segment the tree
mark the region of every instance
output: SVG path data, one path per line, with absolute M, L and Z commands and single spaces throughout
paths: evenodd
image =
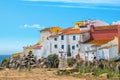
M 27 55 L 25 60 L 26 60 L 27 67 L 30 72 L 31 69 L 33 64 L 34 65 L 36 63 L 34 55 L 33 56 L 32 51 L 29 51 L 29 54 Z
M 4 67 L 7 67 L 8 69 L 9 65 L 9 58 L 5 58 L 5 60 L 4 58 L 1 65 Z
M 53 68 L 57 68 L 59 63 L 58 55 L 54 54 L 50 54 L 47 58 L 47 60 L 49 67 Z

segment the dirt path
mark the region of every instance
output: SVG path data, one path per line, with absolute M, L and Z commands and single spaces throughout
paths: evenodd
M 53 73 L 57 70 L 55 70 L 49 71 L 45 69 L 33 69 L 32 71 L 28 71 L 22 70 L 23 71 L 11 70 L 1 70 L 0 73 L 0 80 L 87 80 L 83 78 L 78 78 L 70 76 L 58 76 Z

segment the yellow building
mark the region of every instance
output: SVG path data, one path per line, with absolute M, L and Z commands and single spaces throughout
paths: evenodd
M 12 57 L 16 58 L 17 57 L 26 55 L 26 52 L 20 52 L 18 53 L 12 54 Z
M 79 29 L 81 27 L 85 26 L 85 22 L 83 21 L 79 21 L 81 22 L 75 22 L 75 29 Z
M 49 35 L 56 33 L 62 30 L 63 29 L 57 26 L 55 27 L 46 28 L 42 30 L 40 30 L 40 39 L 41 37 L 40 41 L 41 43 L 41 41 L 46 39 Z

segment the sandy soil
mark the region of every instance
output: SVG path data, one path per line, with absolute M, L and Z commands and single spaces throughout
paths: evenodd
M 50 71 L 47 69 L 32 69 L 32 71 L 28 71 L 24 70 L 20 71 L 14 70 L 1 70 L 0 73 L 0 80 L 87 80 L 84 78 L 79 78 L 71 76 L 64 76 L 66 75 L 62 76 L 59 76 L 55 74 L 56 70 L 55 69 Z
M 32 69 L 32 71 L 23 70 L 19 71 L 15 70 L 0 70 L 0 80 L 105 80 L 107 79 L 99 78 L 91 77 L 87 76 L 81 77 L 75 77 L 68 75 L 70 76 L 64 75 L 57 75 L 54 73 L 58 70 L 54 69 L 50 70 L 46 69 Z M 111 79 L 114 80 L 119 80 L 117 79 Z

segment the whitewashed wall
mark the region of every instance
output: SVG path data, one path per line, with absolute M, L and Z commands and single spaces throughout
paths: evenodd
M 37 59 L 37 60 L 41 58 L 42 57 L 41 50 L 42 49 L 33 49 L 33 53 L 34 55 Z
M 42 45 L 42 49 L 41 53 L 43 58 L 46 58 L 49 54 L 53 54 L 50 52 L 50 40 L 49 39 L 45 39 L 41 45 Z
M 68 42 L 67 46 L 70 45 L 70 48 L 71 56 L 75 58 L 75 57 L 78 53 L 79 43 L 78 41 L 80 40 L 80 34 L 73 34 L 71 35 L 67 35 L 68 37 L 68 41 L 66 42 Z M 73 40 L 73 36 L 75 36 L 75 40 Z M 72 48 L 74 45 L 74 49 Z
M 112 46 L 114 47 L 110 48 L 109 53 L 109 58 L 116 58 L 114 57 L 118 56 L 118 46 Z
M 40 36 L 41 40 L 46 40 L 46 38 L 52 33 L 48 31 L 42 31 L 41 33 L 40 31 Z

